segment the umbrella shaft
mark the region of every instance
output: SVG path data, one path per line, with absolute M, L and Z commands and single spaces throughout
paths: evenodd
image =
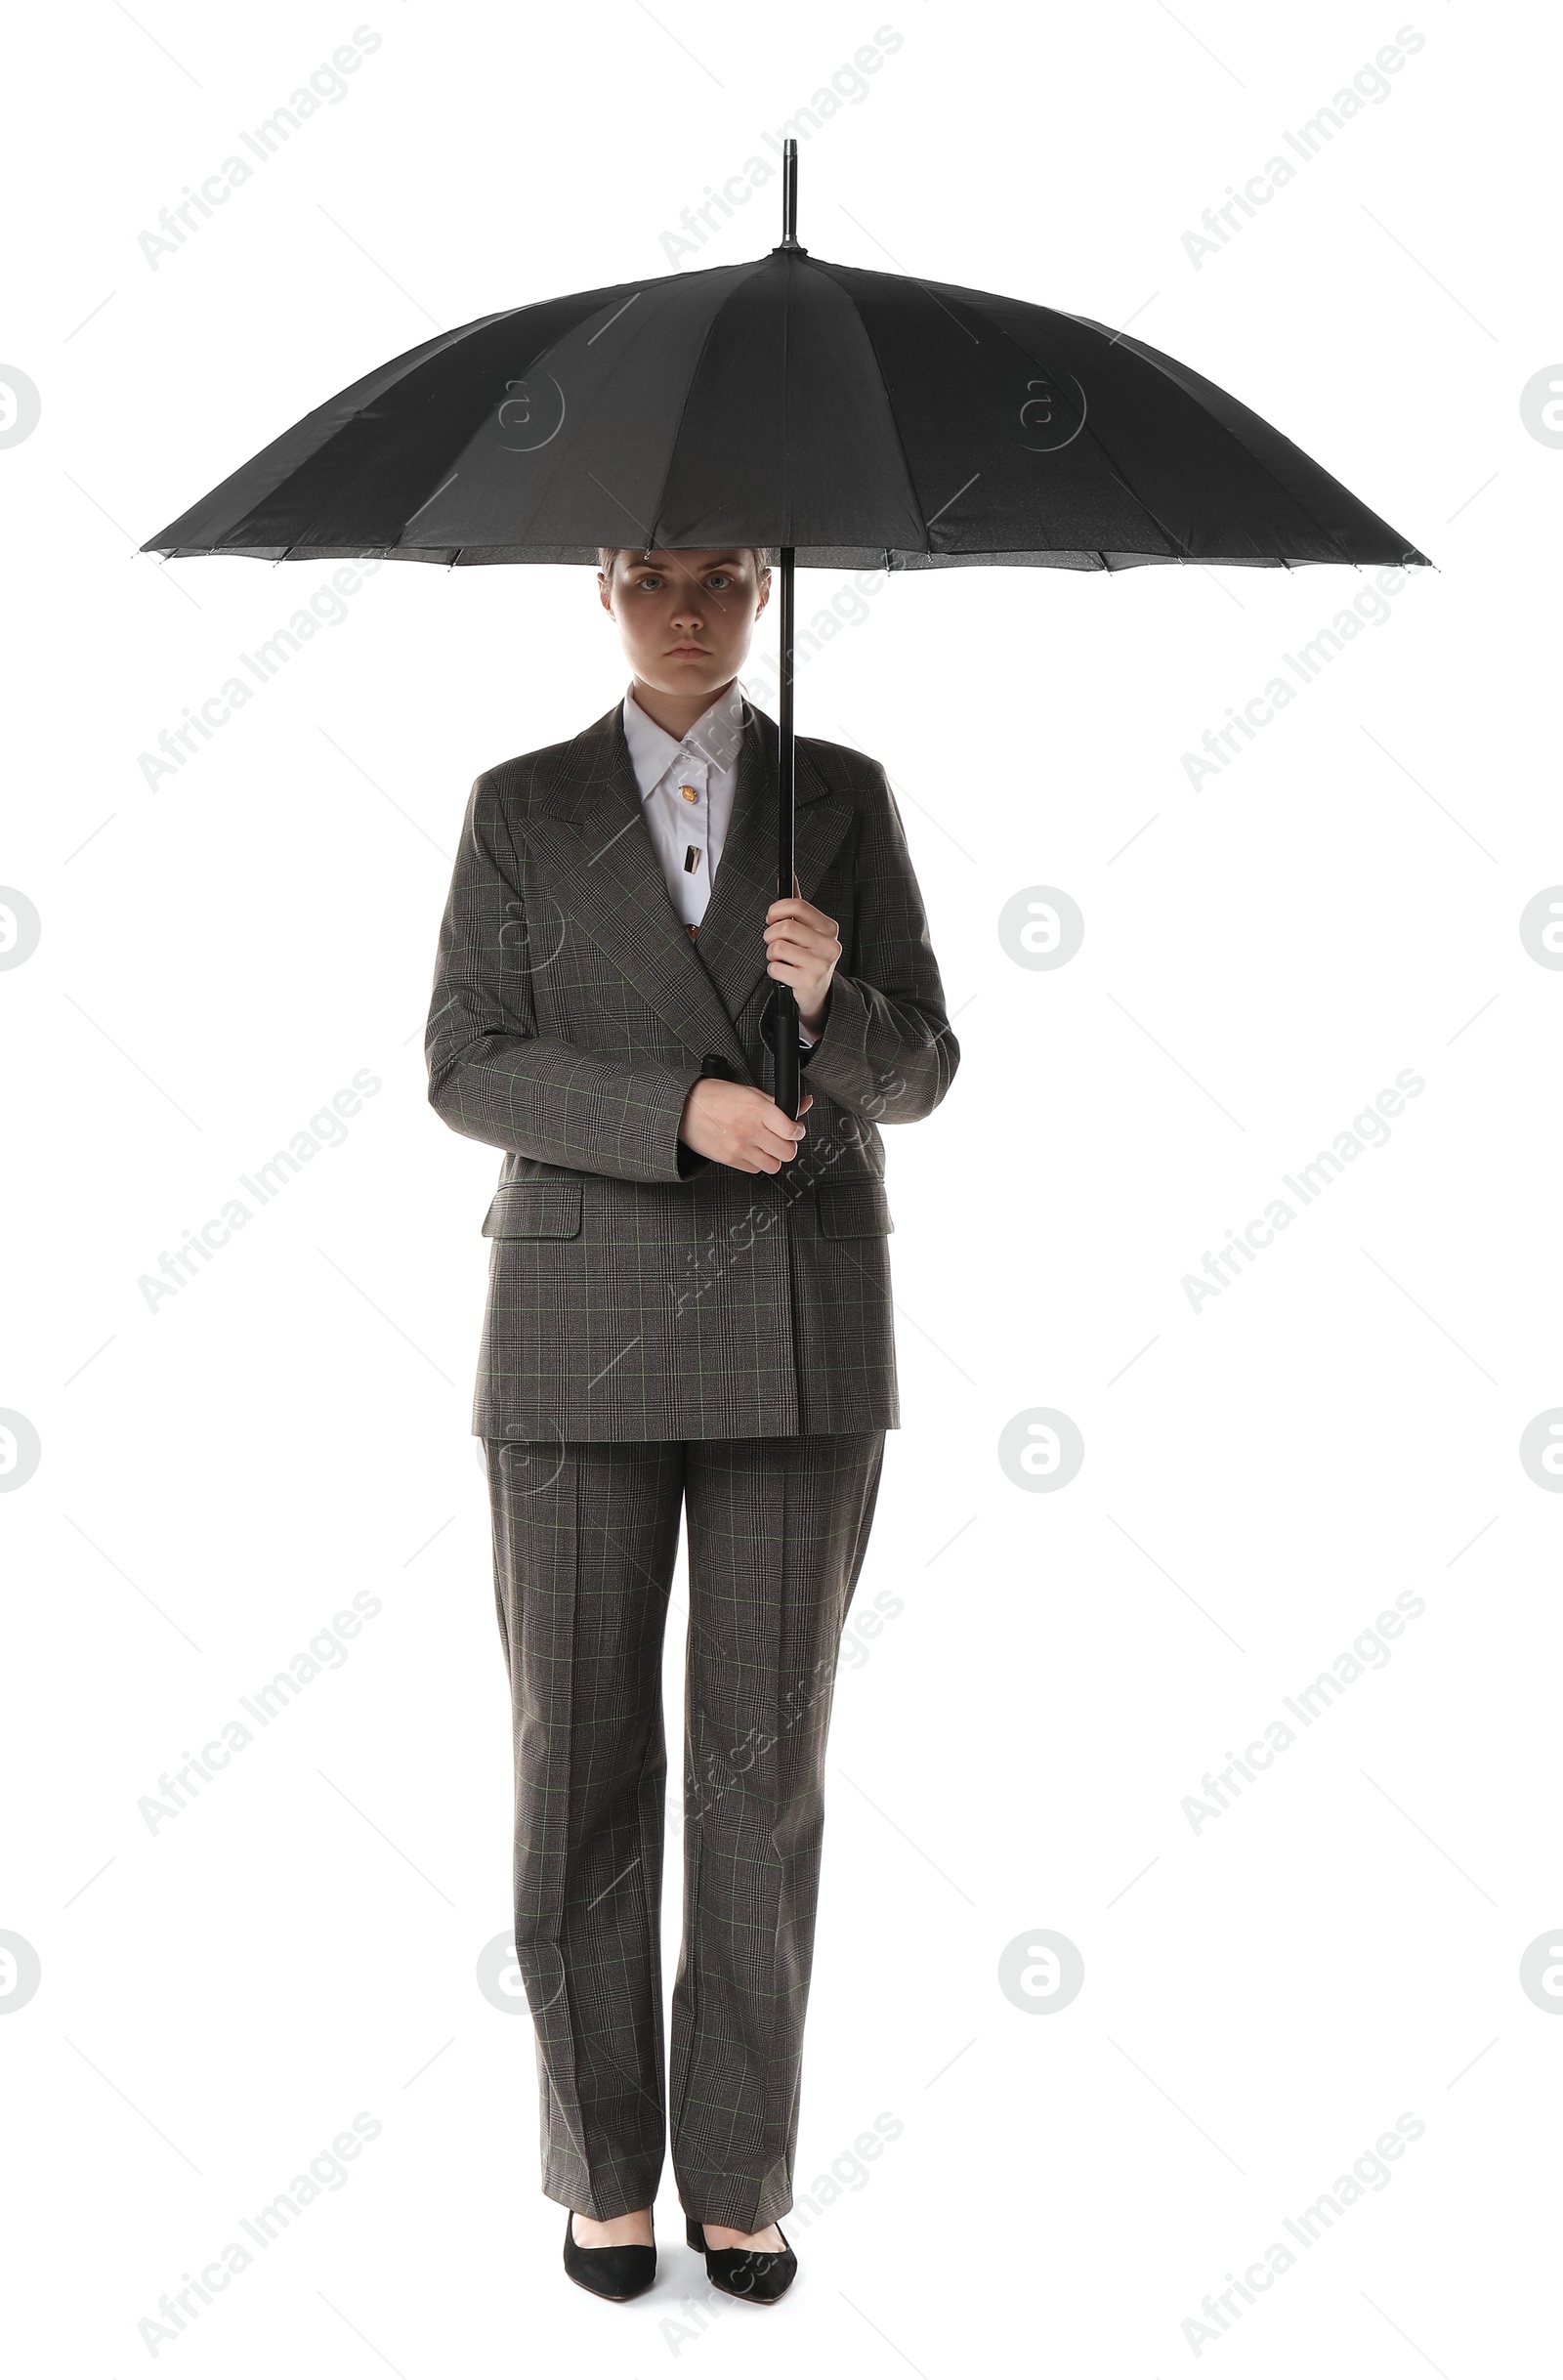
M 779 792 L 778 893 L 783 897 L 791 893 L 794 865 L 795 746 L 793 685 L 795 650 L 794 601 L 794 548 L 781 548 L 780 638 L 781 656 L 779 721 Z
M 794 871 L 794 548 L 780 548 L 781 586 L 780 603 L 781 664 L 779 716 L 778 897 L 792 894 Z M 774 1096 L 777 1104 L 790 1120 L 797 1117 L 801 1089 L 797 1010 L 793 987 L 778 981 L 773 1012 Z

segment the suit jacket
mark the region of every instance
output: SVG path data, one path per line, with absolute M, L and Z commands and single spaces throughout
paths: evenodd
M 767 1030 L 774 990 L 762 935 L 776 881 L 778 728 L 750 708 L 733 818 L 697 942 L 678 918 L 647 826 L 617 704 L 579 736 L 489 769 L 473 786 L 440 939 L 427 1039 L 430 1102 L 451 1128 L 507 1152 L 483 1229 L 492 1246 L 472 1428 L 483 1438 L 639 1440 L 845 1432 L 899 1425 L 881 1124 L 917 1121 L 944 1098 L 959 1058 L 898 811 L 882 766 L 852 749 L 807 738 L 796 742 L 796 870 L 803 896 L 836 919 L 843 948 L 821 1039 L 804 1056 L 804 1085 L 813 1095 L 800 1155 L 774 1175 L 749 1175 L 696 1155 L 676 1136 L 688 1088 L 708 1073 L 773 1089 Z

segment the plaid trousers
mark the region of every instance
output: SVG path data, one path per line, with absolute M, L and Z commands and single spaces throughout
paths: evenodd
M 881 1471 L 884 1432 L 659 1441 L 486 1441 L 497 1610 L 513 1703 L 515 1785 L 515 1945 L 536 2031 L 543 2192 L 599 2221 L 654 2202 L 663 2164 L 666 2118 L 659 1930 L 666 1758 L 660 1689 L 662 1639 L 684 1509 L 689 1572 L 683 1818 L 683 1941 L 672 1999 L 670 2093 L 673 2168 L 684 2211 L 697 2220 L 756 2231 L 789 2210 L 823 1834 L 824 1754 L 840 1637 L 866 1548 Z

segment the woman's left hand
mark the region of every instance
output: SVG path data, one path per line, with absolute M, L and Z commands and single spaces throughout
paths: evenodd
M 776 980 L 789 984 L 794 992 L 801 1024 L 813 1036 L 823 1029 L 826 999 L 835 969 L 843 954 L 836 922 L 800 896 L 794 874 L 794 895 L 770 904 L 764 935 L 768 949 L 768 973 Z

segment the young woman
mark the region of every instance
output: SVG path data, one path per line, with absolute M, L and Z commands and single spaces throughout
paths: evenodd
M 852 749 L 800 737 L 796 748 L 796 891 L 775 898 L 778 732 L 737 679 L 771 585 L 764 554 L 737 549 L 603 554 L 598 586 L 633 672 L 625 697 L 574 739 L 500 764 L 474 785 L 440 939 L 427 1043 L 431 1103 L 452 1128 L 506 1152 L 484 1230 L 493 1243 L 473 1425 L 486 1446 L 498 1615 L 514 1711 L 516 1948 L 536 2028 L 544 2192 L 568 2208 L 565 2268 L 584 2287 L 619 2300 L 650 2286 L 656 2266 L 652 2218 L 670 2104 L 673 2169 L 689 2231 L 714 2285 L 755 2303 L 775 2302 L 797 2270 L 778 2219 L 789 2209 L 823 1827 L 824 1761 L 838 1644 L 868 1539 L 886 1431 L 899 1425 L 880 1124 L 915 1122 L 943 1099 L 959 1059 L 898 813 L 882 767 Z M 672 1998 L 670 2098 L 665 2084 L 658 1918 L 666 1780 L 659 1659 L 682 1513 L 687 1533 L 690 1611 L 683 1763 L 684 1938 Z M 770 1096 L 769 1005 L 781 982 L 796 994 L 806 1091 L 796 1123 Z

